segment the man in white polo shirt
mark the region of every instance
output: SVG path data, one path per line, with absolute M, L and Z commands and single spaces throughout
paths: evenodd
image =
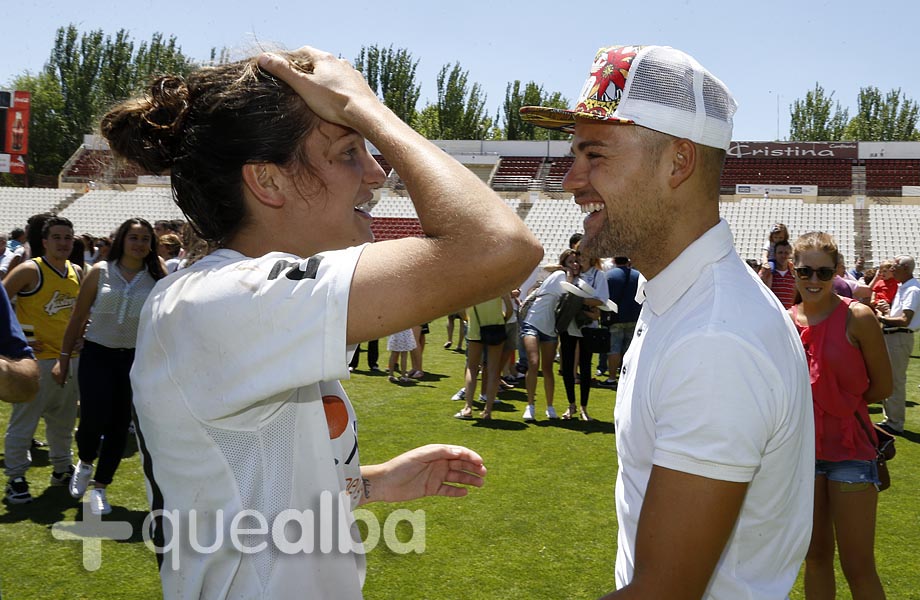
M 617 46 L 600 49 L 574 111 L 525 106 L 522 117 L 544 127 L 573 131 L 574 164 L 562 184 L 587 214 L 581 250 L 595 256 L 627 255 L 648 280 L 640 285 L 639 296 L 644 298 L 633 341 L 623 363 L 615 412 L 618 464 L 616 499 L 619 533 L 613 598 L 776 599 L 786 597 L 794 582 L 810 540 L 814 475 L 814 428 L 809 375 L 800 339 L 779 302 L 736 253 L 728 224 L 719 218 L 719 177 L 731 134 L 736 103 L 725 85 L 684 52 L 660 46 Z
M 907 368 L 914 345 L 914 333 L 920 326 L 920 284 L 913 276 L 915 261 L 911 256 L 901 255 L 896 258 L 891 270 L 893 278 L 900 282 L 897 292 L 887 314 L 880 315 L 892 369 L 893 381 L 893 390 L 891 396 L 883 402 L 885 420 L 878 425 L 890 433 L 899 435 L 903 432 L 905 423 L 906 385 Z

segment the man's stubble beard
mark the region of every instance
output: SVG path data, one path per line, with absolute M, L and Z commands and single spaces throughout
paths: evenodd
M 623 206 L 640 207 L 631 215 L 612 215 L 610 207 L 605 203 L 605 216 L 603 225 L 597 234 L 592 236 L 586 235 L 581 244 L 581 250 L 591 256 L 601 257 L 628 256 L 634 264 L 646 264 L 659 262 L 662 252 L 662 242 L 670 238 L 676 214 L 671 214 L 658 194 L 653 194 L 645 203 L 638 199 L 642 196 L 634 190 L 628 196 Z

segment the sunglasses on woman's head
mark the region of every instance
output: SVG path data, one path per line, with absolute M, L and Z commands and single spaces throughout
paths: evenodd
M 836 273 L 836 269 L 829 267 L 814 268 L 807 266 L 795 267 L 794 269 L 797 275 L 801 279 L 811 279 L 813 274 L 817 274 L 818 279 L 822 281 L 830 281 Z

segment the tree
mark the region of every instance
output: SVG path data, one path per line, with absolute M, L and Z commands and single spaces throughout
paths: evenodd
M 428 103 L 421 111 L 417 112 L 416 116 L 411 125 L 420 134 L 428 139 L 441 139 L 438 110 L 437 105 Z
M 907 141 L 920 140 L 920 133 L 917 129 L 919 104 L 903 96 L 900 89 L 894 89 L 888 92 L 884 98 L 878 88 L 870 86 L 859 91 L 857 114 L 846 127 L 845 139 L 864 141 Z
M 69 156 L 80 144 L 84 135 L 92 132 L 100 115 L 113 104 L 139 92 L 154 76 L 166 73 L 187 75 L 195 65 L 181 53 L 174 37 L 164 38 L 163 34 L 155 33 L 149 42 L 142 42 L 136 50 L 126 30 L 119 30 L 113 38 L 98 30 L 81 34 L 74 25 L 58 28 L 49 59 L 40 75 L 25 74 L 14 80 L 17 89 L 33 91 L 30 132 L 30 172 L 36 175 L 56 176 Z
M 510 140 L 544 140 L 549 139 L 556 140 L 567 139 L 568 134 L 535 126 L 522 120 L 519 113 L 521 106 L 547 106 L 559 108 L 568 108 L 568 100 L 558 92 L 546 93 L 541 86 L 532 81 L 528 82 L 521 93 L 521 83 L 518 79 L 507 85 L 506 90 L 505 100 L 501 110 L 505 122 L 504 138 Z
M 382 49 L 376 46 L 362 47 L 360 54 L 355 60 L 355 68 L 363 73 L 370 87 L 389 108 L 406 123 L 412 123 L 416 115 L 416 107 L 420 94 L 421 86 L 416 81 L 416 71 L 418 63 L 406 49 L 393 49 L 392 45 Z
M 834 92 L 829 95 L 825 95 L 824 89 L 816 82 L 815 89 L 808 92 L 805 99 L 794 101 L 791 110 L 790 141 L 834 141 L 843 139 L 844 132 L 848 121 L 848 111 L 840 106 L 839 102 L 832 106 Z
M 458 62 L 453 65 L 444 65 L 440 71 L 437 80 L 438 103 L 427 105 L 412 124 L 418 131 L 430 139 L 443 139 L 472 140 L 491 139 L 493 132 L 493 121 L 485 110 L 486 97 L 478 83 L 469 84 L 468 71 L 462 70 Z

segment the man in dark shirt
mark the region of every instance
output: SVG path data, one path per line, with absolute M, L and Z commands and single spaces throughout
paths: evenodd
M 610 349 L 607 355 L 608 379 L 598 384 L 599 386 L 616 389 L 618 372 L 622 363 L 622 358 L 628 348 L 633 336 L 641 305 L 635 301 L 640 273 L 636 270 L 631 268 L 629 258 L 622 256 L 614 257 L 614 267 L 607 272 L 607 277 L 610 299 L 618 305 L 618 311 L 605 313 L 609 321 L 609 328 L 611 332 L 611 342 Z

